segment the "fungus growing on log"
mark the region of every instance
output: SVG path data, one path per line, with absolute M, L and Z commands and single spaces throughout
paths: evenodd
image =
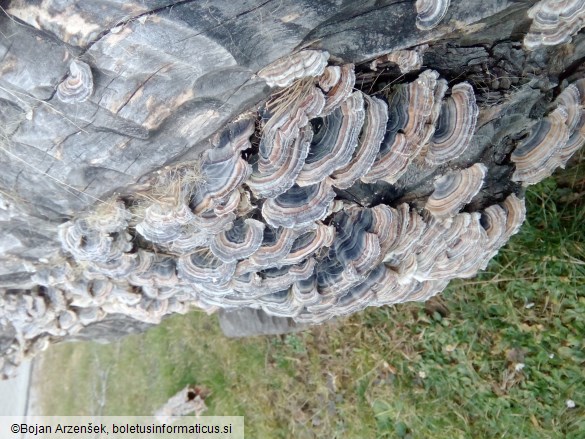
M 439 26 L 449 10 L 450 1 L 418 0 L 417 28 L 433 32 L 413 31 L 415 8 L 399 3 L 387 6 L 391 23 L 382 22 L 356 2 L 299 18 L 299 23 L 273 21 L 275 45 L 256 44 L 260 31 L 252 25 L 250 41 L 225 41 L 177 20 L 181 9 L 192 15 L 197 2 L 186 2 L 151 12 L 144 24 L 131 18 L 113 31 L 109 18 L 92 17 L 91 26 L 79 31 L 70 19 L 60 27 L 46 14 L 35 21 L 34 8 L 17 1 L 11 7 L 23 21 L 54 36 L 49 39 L 21 24 L 17 33 L 52 51 L 47 71 L 34 71 L 0 35 L 6 67 L 0 70 L 3 106 L 0 110 L 7 138 L 18 146 L 2 152 L 7 170 L 0 179 L 0 227 L 6 224 L 1 256 L 0 325 L 16 334 L 2 346 L 1 375 L 8 376 L 22 360 L 67 337 L 78 336 L 118 318 L 149 325 L 196 307 L 209 312 L 249 307 L 311 325 L 374 306 L 426 299 L 443 290 L 451 279 L 475 276 L 518 230 L 525 217 L 522 186 L 535 183 L 569 160 L 585 140 L 585 82 L 578 61 L 583 58 L 583 2 L 543 0 L 531 10 L 532 26 L 524 44 L 530 48 L 576 39 L 565 59 L 554 46 L 528 53 L 515 33 L 498 26 L 498 41 L 484 41 L 496 25 L 484 18 L 511 11 L 505 2 L 492 2 L 478 9 L 464 1 L 453 4 L 453 26 Z M 347 21 L 356 21 L 355 29 L 364 29 L 371 19 L 376 31 L 359 32 L 359 42 L 348 39 Z M 464 34 L 477 43 L 467 47 L 452 28 L 465 23 Z M 171 28 L 174 47 L 151 37 Z M 68 58 L 80 48 L 92 66 Z M 58 109 L 39 104 L 39 95 L 49 102 L 55 90 Z M 245 13 L 229 17 L 237 27 L 253 15 Z M 132 42 L 140 56 L 125 60 Z M 410 13 L 405 30 L 395 19 Z M 514 14 L 522 15 L 529 7 L 514 4 Z M 41 185 L 31 166 L 47 175 Z M 4 194 L 16 190 L 14 201 Z
M 335 171 L 347 165 L 350 161 L 358 143 L 358 139 L 364 120 L 363 98 L 361 92 L 356 92 L 346 99 L 339 108 L 323 118 L 316 129 L 305 163 L 296 180 L 297 185 L 304 186 L 317 184 Z
M 260 287 L 263 295 L 267 294 L 270 295 L 287 289 L 296 282 L 308 279 L 313 274 L 315 267 L 315 261 L 312 257 L 304 260 L 302 263 L 296 265 L 281 267 L 271 268 L 264 271 L 262 281 Z
M 235 271 L 236 266 L 235 262 L 224 263 L 209 250 L 205 248 L 201 248 L 188 255 L 182 256 L 178 259 L 177 270 L 179 278 L 187 282 L 196 283 L 204 283 L 225 284 L 230 280 Z
M 270 170 L 263 173 L 259 171 L 262 162 L 262 158 L 259 159 L 250 177 L 246 183 L 248 186 L 257 197 L 274 197 L 281 194 L 291 188 L 295 182 L 305 163 L 313 137 L 313 131 L 307 127 L 302 127 L 289 148 L 281 148 L 281 154 L 287 158 L 282 160 L 284 163 L 281 167 L 273 166 Z
M 87 101 L 93 93 L 93 77 L 90 66 L 81 61 L 73 60 L 69 67 L 69 74 L 65 80 L 58 85 L 56 94 L 59 100 L 66 103 L 79 103 Z
M 116 203 L 113 208 L 99 215 L 88 215 L 62 225 L 59 229 L 59 237 L 64 248 L 81 261 L 105 262 L 119 258 L 132 247 L 130 243 L 131 236 L 126 232 L 129 215 L 122 203 Z
M 361 179 L 364 183 L 373 183 L 379 180 L 383 180 L 393 184 L 405 173 L 408 166 L 432 135 L 434 131 L 434 126 L 431 119 L 434 101 L 434 94 L 437 83 L 438 73 L 430 70 L 421 73 L 416 81 L 406 84 L 402 84 L 398 86 L 396 91 L 392 94 L 388 107 L 389 114 L 385 137 L 380 148 L 380 151 L 372 167 Z
M 222 215 L 217 214 L 213 209 L 201 212 L 200 214 L 194 216 L 190 223 L 192 225 L 196 228 L 203 231 L 207 234 L 213 235 L 230 228 L 233 221 L 236 217 L 234 212 Z
M 545 118 L 537 122 L 532 128 L 528 137 L 522 141 L 516 148 L 512 154 L 511 159 L 516 165 L 516 170 L 513 175 L 512 179 L 516 181 L 520 181 L 527 185 L 535 184 L 550 175 L 561 163 L 557 155 L 562 147 L 566 144 L 569 139 L 569 131 L 567 127 L 566 122 L 568 115 L 566 109 L 560 106 Z
M 481 188 L 483 184 L 487 169 L 483 164 L 478 163 L 468 168 L 460 171 L 456 171 L 446 174 L 435 181 L 434 186 L 434 190 L 424 207 L 435 216 L 439 218 L 443 218 L 453 216 L 477 194 Z
M 528 50 L 533 50 L 540 46 L 546 46 L 557 45 L 569 42 L 572 36 L 585 26 L 585 3 L 581 0 L 540 0 L 538 3 L 528 10 L 528 16 L 533 20 L 528 33 L 524 39 L 524 45 Z
M 248 186 L 257 197 L 274 197 L 281 194 L 292 187 L 303 167 L 309 151 L 309 146 L 313 138 L 313 131 L 307 127 L 310 119 L 321 113 L 325 104 L 325 98 L 320 90 L 310 83 L 304 83 L 293 87 L 289 93 L 285 90 L 267 103 L 265 116 L 268 120 L 265 125 L 259 147 L 258 157 L 255 161 L 254 169 L 247 183 Z
M 336 187 L 342 189 L 346 189 L 352 186 L 358 179 L 369 171 L 374 163 L 379 152 L 380 148 L 385 132 L 388 119 L 388 113 L 386 103 L 380 99 L 374 98 L 364 95 L 367 108 L 365 115 L 365 120 L 359 141 L 355 152 L 350 162 L 343 167 L 336 170 L 331 176 L 332 184 Z
M 559 140 L 560 147 L 555 155 L 560 167 L 564 168 L 568 161 L 585 142 L 585 79 L 580 79 L 563 90 L 555 102 L 558 106 L 564 109 L 567 115 L 565 125 L 567 126 L 569 138 L 563 146 Z
M 454 86 L 451 92 L 451 96 L 442 104 L 435 131 L 426 148 L 425 160 L 431 165 L 439 165 L 457 158 L 465 151 L 472 137 L 474 132 L 478 114 L 478 108 L 475 101 L 475 96 L 473 88 L 467 83 L 461 83 Z
M 294 242 L 288 254 L 281 259 L 279 263 L 282 265 L 296 264 L 302 262 L 305 258 L 309 257 L 323 248 L 329 247 L 332 245 L 335 235 L 335 229 L 331 226 L 326 226 L 318 222 L 315 228 L 299 236 Z
M 342 104 L 352 93 L 356 78 L 353 64 L 346 64 L 340 67 L 336 66 L 328 67 L 325 72 L 319 80 L 319 85 L 326 94 L 325 99 L 325 104 L 321 113 L 322 116 L 326 116 Z M 335 69 L 333 72 L 328 69 Z
M 136 231 L 149 241 L 157 243 L 169 243 L 174 242 L 181 237 L 182 229 L 182 225 L 188 223 L 194 214 L 184 204 L 175 209 L 167 204 L 159 203 L 154 203 L 146 208 L 143 220 L 136 225 Z
M 421 69 L 423 64 L 423 53 L 430 47 L 426 44 L 417 47 L 413 50 L 398 50 L 378 58 L 370 63 L 370 68 L 376 72 L 380 66 L 389 63 L 397 65 L 401 73 L 404 74 Z
M 307 77 L 315 77 L 321 75 L 327 65 L 329 55 L 326 51 L 310 50 L 304 50 L 277 60 L 270 65 L 262 69 L 258 74 L 259 77 L 265 80 L 270 87 L 285 87 L 291 85 L 296 79 Z
M 506 226 L 506 240 L 518 232 L 526 217 L 526 209 L 524 200 L 518 198 L 515 194 L 511 194 L 506 198 L 502 204 L 503 209 L 505 210 L 507 215 Z
M 244 118 L 230 125 L 230 127 L 212 140 L 214 147 L 207 151 L 202 161 L 201 168 L 203 183 L 194 194 L 190 202 L 194 213 L 200 213 L 222 204 L 251 174 L 251 166 L 237 154 L 250 147 L 249 138 L 253 131 L 254 125 L 253 120 L 249 118 Z
M 289 253 L 294 244 L 299 232 L 293 229 L 285 228 L 279 228 L 265 227 L 264 231 L 263 240 L 259 249 L 250 256 L 247 260 L 242 262 L 242 266 L 238 265 L 238 271 L 247 268 L 252 271 L 260 271 L 261 269 L 279 265 L 281 262 Z
M 259 249 L 262 242 L 265 224 L 259 221 L 249 218 L 244 220 L 238 219 L 233 223 L 231 228 L 216 235 L 210 244 L 210 248 L 214 255 L 224 262 L 232 262 L 246 258 L 250 256 Z
M 417 13 L 416 24 L 419 29 L 424 30 L 430 30 L 437 26 L 446 14 L 450 5 L 450 0 L 417 0 L 415 5 Z
M 265 201 L 262 208 L 262 214 L 267 223 L 274 227 L 278 227 L 297 228 L 304 227 L 324 218 L 327 214 L 330 204 L 335 197 L 335 194 L 328 183 L 324 182 L 308 186 L 294 186 L 286 192 L 274 198 L 270 198 Z

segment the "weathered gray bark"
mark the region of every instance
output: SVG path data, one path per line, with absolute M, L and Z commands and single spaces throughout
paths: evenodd
M 481 111 L 474 141 L 464 155 L 448 166 L 466 166 L 480 160 L 490 168 L 489 178 L 473 209 L 520 189 L 507 178 L 514 171 L 507 157 L 531 120 L 542 117 L 562 82 L 580 76 L 585 49 L 585 36 L 578 33 L 570 44 L 528 52 L 522 48 L 521 40 L 530 23 L 525 12 L 535 1 L 481 0 L 454 0 L 440 26 L 424 32 L 416 28 L 414 2 L 392 1 L 211 1 L 111 1 L 73 2 L 15 0 L 4 2 L 0 28 L 0 294 L 14 294 L 37 286 L 36 273 L 64 259 L 57 237 L 57 226 L 115 193 L 123 200 L 152 180 L 153 173 L 167 165 L 197 158 L 208 145 L 208 138 L 236 116 L 255 107 L 270 95 L 270 89 L 256 73 L 271 62 L 304 47 L 329 51 L 333 61 L 357 64 L 358 86 L 371 92 L 404 78 L 391 68 L 382 72 L 369 72 L 366 62 L 394 50 L 410 48 L 425 43 L 431 46 L 424 56 L 424 67 L 434 69 L 450 81 L 466 80 L 474 85 Z M 358 198 L 362 204 L 407 201 L 416 206 L 432 191 L 432 178 L 445 171 L 445 166 L 425 172 L 414 163 L 395 186 L 379 183 L 375 189 L 358 184 L 344 195 L 349 199 Z M 92 67 L 95 91 L 87 102 L 65 104 L 55 97 L 56 86 L 66 77 L 71 60 L 80 59 Z M 112 318 L 82 332 L 89 338 L 102 338 L 145 326 Z M 7 340 L 12 340 L 8 326 L 0 331 Z

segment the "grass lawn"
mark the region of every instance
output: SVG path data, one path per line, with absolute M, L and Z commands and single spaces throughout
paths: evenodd
M 43 355 L 40 401 L 45 414 L 73 415 L 92 414 L 117 415 L 149 415 L 185 384 L 196 384 L 210 389 L 207 415 L 245 415 L 246 438 L 516 438 L 585 438 L 585 159 L 579 164 L 528 190 L 528 220 L 482 275 L 468 281 L 454 281 L 442 295 L 425 304 L 410 304 L 374 309 L 299 334 L 232 340 L 222 337 L 215 317 L 196 312 L 171 318 L 143 335 L 130 336 L 108 346 L 91 343 L 69 343 L 53 346 Z

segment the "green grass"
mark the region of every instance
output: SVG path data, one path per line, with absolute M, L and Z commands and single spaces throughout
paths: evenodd
M 147 415 L 188 383 L 210 388 L 208 415 L 244 415 L 248 438 L 547 438 L 585 438 L 585 160 L 580 164 L 528 190 L 528 218 L 525 225 L 481 275 L 469 281 L 454 281 L 441 296 L 425 304 L 408 304 L 369 310 L 349 318 L 294 335 L 231 340 L 222 337 L 215 317 L 198 313 L 170 318 L 160 326 L 138 336 L 129 336 L 114 344 L 68 343 L 52 347 L 44 356 L 42 366 L 41 403 L 46 414 L 75 415 L 93 413 Z M 573 400 L 577 407 L 568 409 L 565 401 Z

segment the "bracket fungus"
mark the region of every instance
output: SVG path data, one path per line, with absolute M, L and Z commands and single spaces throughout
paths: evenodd
M 330 185 L 324 182 L 307 186 L 294 186 L 286 192 L 274 198 L 270 198 L 265 201 L 262 208 L 262 214 L 267 223 L 274 227 L 284 227 L 293 228 L 306 227 L 314 222 L 322 219 L 327 215 L 330 204 L 336 196 Z
M 294 242 L 290 249 L 289 253 L 280 260 L 281 265 L 297 264 L 316 253 L 321 249 L 330 247 L 333 243 L 335 236 L 335 229 L 331 226 L 327 226 L 318 222 L 315 228 L 299 236 Z
M 424 30 L 429 30 L 435 28 L 445 16 L 450 5 L 450 0 L 416 0 L 415 5 L 417 13 L 416 24 L 419 29 Z
M 526 185 L 535 184 L 552 174 L 553 171 L 563 163 L 561 158 L 562 150 L 569 140 L 570 131 L 567 125 L 568 111 L 563 106 L 559 106 L 546 117 L 536 122 L 532 128 L 528 137 L 521 141 L 512 154 L 511 159 L 516 165 L 516 169 L 512 177 L 513 181 L 519 181 Z M 562 154 L 565 162 L 572 154 Z
M 425 160 L 431 165 L 439 165 L 455 159 L 464 152 L 472 138 L 475 128 L 479 111 L 476 104 L 474 91 L 470 84 L 464 82 L 454 86 L 451 91 L 451 95 L 440 107 L 440 112 L 436 124 L 436 128 L 432 137 L 426 147 L 426 151 Z
M 321 113 L 322 116 L 326 116 L 343 103 L 352 93 L 355 83 L 355 73 L 353 64 L 346 64 L 340 67 L 335 66 L 328 67 L 320 78 L 318 83 L 321 89 L 326 93 L 325 100 L 325 104 Z M 330 69 L 336 69 L 333 74 Z
M 268 120 L 264 126 L 257 157 L 255 161 L 254 169 L 247 184 L 257 197 L 274 197 L 291 188 L 302 169 L 309 151 L 309 146 L 313 138 L 313 130 L 308 127 L 310 119 L 320 114 L 325 104 L 325 98 L 320 90 L 311 83 L 306 83 L 294 88 L 291 92 L 284 91 L 275 98 L 267 102 L 265 116 Z
M 91 214 L 78 218 L 74 221 L 62 224 L 59 228 L 59 235 L 63 248 L 75 256 L 77 260 L 84 261 L 105 262 L 119 258 L 133 247 L 130 242 L 131 235 L 127 233 L 129 214 L 122 203 L 114 203 L 112 208 L 100 213 Z
M 533 20 L 528 33 L 524 39 L 524 46 L 529 50 L 533 50 L 541 46 L 549 46 L 562 44 L 571 41 L 572 36 L 585 26 L 585 3 L 581 0 L 541 0 L 528 11 L 528 16 Z
M 370 63 L 370 69 L 377 71 L 380 65 L 384 65 L 387 63 L 391 63 L 397 65 L 401 73 L 404 74 L 422 69 L 424 53 L 429 47 L 426 43 L 417 47 L 413 50 L 398 50 L 378 58 Z
M 472 166 L 463 170 L 451 172 L 437 179 L 434 184 L 434 190 L 424 207 L 435 216 L 439 218 L 443 218 L 453 216 L 458 213 L 463 206 L 469 203 L 474 196 L 479 192 L 483 184 L 487 169 L 482 163 L 477 163 Z
M 364 119 L 363 99 L 361 93 L 354 93 L 343 102 L 340 107 L 317 123 L 316 131 L 303 167 L 296 180 L 297 185 L 302 186 L 312 185 L 320 182 L 322 178 L 347 165 L 351 159 L 357 145 L 359 135 Z
M 153 203 L 145 209 L 144 218 L 136 226 L 136 231 L 149 241 L 156 243 L 168 243 L 173 242 L 180 238 L 182 233 L 182 225 L 189 222 L 193 214 L 184 204 L 176 208 L 165 203 Z
M 389 114 L 385 137 L 382 143 L 377 157 L 372 167 L 361 179 L 365 183 L 373 183 L 379 180 L 394 183 L 405 173 L 408 166 L 421 150 L 432 135 L 435 129 L 432 118 L 434 105 L 434 95 L 437 84 L 438 72 L 427 70 L 419 75 L 418 79 L 408 84 L 398 85 L 396 91 L 392 94 L 388 107 Z
M 170 313 L 184 313 L 194 306 L 211 313 L 219 309 L 256 308 L 271 314 L 313 324 L 373 306 L 426 300 L 444 289 L 451 279 L 475 276 L 519 228 L 526 217 L 521 185 L 535 184 L 567 161 L 585 141 L 585 79 L 559 84 L 563 89 L 553 102 L 538 106 L 546 115 L 539 121 L 527 115 L 524 125 L 507 137 L 505 157 L 497 160 L 480 150 L 485 132 L 475 133 L 479 112 L 488 119 L 494 110 L 475 95 L 474 80 L 449 82 L 434 70 L 422 70 L 422 53 L 428 46 L 420 45 L 379 57 L 372 66 L 389 77 L 385 63 L 396 63 L 402 73 L 413 72 L 406 80 L 370 91 L 359 80 L 365 65 L 330 63 L 327 51 L 303 50 L 278 60 L 257 73 L 275 91 L 253 111 L 246 111 L 204 142 L 192 174 L 177 168 L 168 173 L 167 190 L 162 197 L 147 175 L 144 187 L 72 218 L 57 228 L 61 247 L 57 269 L 39 269 L 29 281 L 34 284 L 25 295 L 20 290 L 0 295 L 0 323 L 10 322 L 17 335 L 0 365 L 5 376 L 25 357 L 45 348 L 49 342 L 78 332 L 117 313 L 140 322 L 156 323 Z M 534 22 L 524 44 L 536 46 L 564 40 L 582 26 L 583 2 L 542 0 L 531 12 Z M 57 87 L 57 97 L 64 102 L 82 102 L 91 96 L 93 85 L 90 67 L 79 61 L 73 61 L 68 78 Z M 425 30 L 434 28 L 445 17 L 450 1 L 417 0 L 417 27 Z M 501 174 L 506 186 L 494 195 L 489 188 Z
M 363 95 L 367 106 L 363 128 L 354 154 L 349 163 L 333 172 L 331 176 L 332 184 L 336 187 L 342 189 L 346 189 L 352 186 L 358 179 L 369 171 L 373 165 L 379 152 L 382 141 L 385 133 L 388 117 L 387 105 L 383 100 Z
M 182 256 L 178 259 L 177 270 L 179 278 L 187 282 L 196 283 L 203 283 L 224 284 L 228 283 L 235 271 L 236 265 L 233 261 L 225 263 L 211 252 L 208 248 L 203 247 L 188 255 Z
M 585 142 L 585 79 L 580 79 L 571 84 L 560 93 L 555 102 L 559 108 L 563 108 L 567 115 L 565 122 L 568 130 L 569 139 L 563 145 L 559 138 L 559 148 L 555 155 L 559 163 L 559 167 L 564 167 L 569 160 Z
M 65 103 L 79 103 L 87 101 L 93 93 L 94 84 L 93 83 L 93 76 L 89 65 L 79 60 L 73 60 L 69 67 L 69 73 L 66 79 L 58 85 L 56 94 L 58 99 Z
M 282 260 L 288 255 L 295 243 L 296 239 L 299 235 L 298 231 L 288 228 L 275 228 L 268 226 L 264 228 L 263 240 L 260 247 L 246 260 L 238 263 L 238 272 L 247 270 L 252 271 L 259 271 L 262 269 L 280 265 Z
M 527 137 L 521 141 L 512 153 L 511 160 L 515 163 L 516 167 L 512 180 L 520 182 L 525 185 L 535 184 L 552 174 L 557 167 L 564 168 L 567 162 L 585 142 L 585 79 L 579 79 L 565 88 L 559 95 L 555 101 L 556 108 L 532 126 Z
M 259 221 L 249 218 L 244 220 L 238 219 L 233 223 L 231 228 L 216 235 L 210 244 L 210 248 L 214 255 L 224 262 L 233 262 L 240 259 L 244 259 L 250 256 L 259 249 L 262 243 L 263 235 L 265 224 Z
M 305 77 L 315 77 L 322 74 L 327 64 L 329 57 L 329 53 L 325 51 L 313 50 L 303 50 L 298 52 L 277 60 L 270 65 L 262 69 L 258 74 L 259 77 L 265 80 L 270 87 L 285 87 L 291 85 L 295 80 Z
M 231 194 L 249 177 L 252 171 L 251 165 L 239 156 L 240 151 L 248 149 L 251 145 L 249 139 L 253 131 L 254 125 L 253 119 L 244 118 L 230 125 L 228 129 L 219 134 L 212 139 L 213 148 L 206 152 L 202 161 L 201 168 L 203 182 L 197 189 L 189 202 L 195 214 L 220 206 L 226 202 Z
M 281 155 L 288 154 L 287 158 L 281 167 L 275 166 L 269 171 L 259 172 L 261 159 L 259 159 L 250 177 L 246 183 L 247 185 L 257 197 L 274 197 L 290 189 L 295 182 L 305 163 L 313 136 L 313 131 L 307 127 L 303 127 L 289 148 L 281 148 Z

